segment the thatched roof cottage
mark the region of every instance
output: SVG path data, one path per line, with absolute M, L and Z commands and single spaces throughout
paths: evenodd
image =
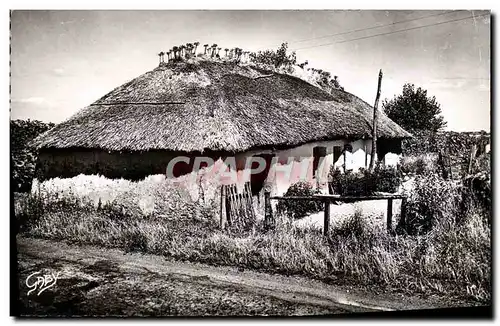
M 70 177 L 80 174 L 99 174 L 114 178 L 120 177 L 137 180 L 152 174 L 164 174 L 169 162 L 179 155 L 192 157 L 207 156 L 220 164 L 227 156 L 236 156 L 238 174 L 245 168 L 244 160 L 254 156 L 264 157 L 269 166 L 257 176 L 251 176 L 252 191 L 259 192 L 264 182 L 276 182 L 276 167 L 307 163 L 309 167 L 300 176 L 312 180 L 319 178 L 318 159 L 330 166 L 339 159 L 345 144 L 351 144 L 355 155 L 363 166 L 369 162 L 371 145 L 373 107 L 361 99 L 343 90 L 325 91 L 299 78 L 269 70 L 250 63 L 242 63 L 230 58 L 222 59 L 205 56 L 182 59 L 172 55 L 177 60 L 161 61 L 158 67 L 118 87 L 76 114 L 39 137 L 35 142 L 39 150 L 38 175 L 41 179 L 56 177 Z M 380 159 L 388 152 L 400 153 L 401 140 L 410 135 L 381 112 L 378 125 L 379 140 L 378 145 Z M 177 164 L 175 176 L 192 172 L 192 164 Z M 295 179 L 276 183 L 275 191 L 282 194 Z

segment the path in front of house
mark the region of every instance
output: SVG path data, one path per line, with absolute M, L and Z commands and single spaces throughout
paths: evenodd
M 115 249 L 105 249 L 89 246 L 74 246 L 61 242 L 17 237 L 19 289 L 19 303 L 21 315 L 52 316 L 182 316 L 217 315 L 315 315 L 433 308 L 450 306 L 450 303 L 386 293 L 377 294 L 346 286 L 336 286 L 303 277 L 277 275 L 239 269 L 235 267 L 217 267 L 204 264 L 170 261 L 161 256 L 130 253 Z M 28 295 L 27 277 L 40 271 L 36 276 L 59 272 L 56 284 L 38 295 L 35 291 Z M 31 277 L 28 283 L 32 284 L 35 278 Z

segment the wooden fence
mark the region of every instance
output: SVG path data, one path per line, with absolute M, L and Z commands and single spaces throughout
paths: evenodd
M 242 192 L 238 192 L 236 185 L 222 185 L 221 190 L 221 227 L 224 229 L 226 225 L 245 229 L 252 226 L 255 222 L 256 217 L 254 212 L 252 195 L 250 183 L 246 182 Z
M 330 224 L 330 204 L 340 202 L 353 202 L 373 200 L 387 200 L 387 231 L 392 234 L 393 233 L 392 222 L 392 216 L 393 200 L 398 199 L 402 200 L 401 208 L 400 223 L 403 228 L 405 227 L 406 217 L 406 210 L 407 196 L 399 194 L 389 195 L 355 196 L 325 195 L 301 196 L 270 196 L 270 192 L 265 192 L 265 224 L 271 227 L 274 223 L 274 219 L 272 211 L 271 200 L 288 200 L 311 201 L 319 201 L 324 203 L 324 221 L 323 234 L 327 237 Z

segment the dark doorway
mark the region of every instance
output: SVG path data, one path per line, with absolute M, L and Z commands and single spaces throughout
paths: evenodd
M 326 147 L 322 147 L 318 146 L 313 148 L 313 178 L 317 177 L 316 176 L 316 172 L 323 159 L 326 155 L 327 151 L 326 152 Z
M 272 160 L 274 156 L 273 154 L 259 154 L 252 157 L 259 157 L 264 159 L 266 163 L 265 168 L 262 172 L 258 173 L 252 173 L 250 177 L 251 189 L 253 197 L 254 196 L 258 195 L 262 189 L 264 185 L 264 183 L 267 178 L 269 170 L 271 166 Z M 259 163 L 255 161 L 252 161 L 252 169 L 256 169 Z
M 334 146 L 333 149 L 333 163 L 335 164 L 341 156 L 343 150 L 341 146 Z

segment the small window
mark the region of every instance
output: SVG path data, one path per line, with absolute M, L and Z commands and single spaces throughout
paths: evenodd
M 326 147 L 314 147 L 313 150 L 313 177 L 317 176 L 316 175 L 316 172 L 322 160 L 326 155 Z

